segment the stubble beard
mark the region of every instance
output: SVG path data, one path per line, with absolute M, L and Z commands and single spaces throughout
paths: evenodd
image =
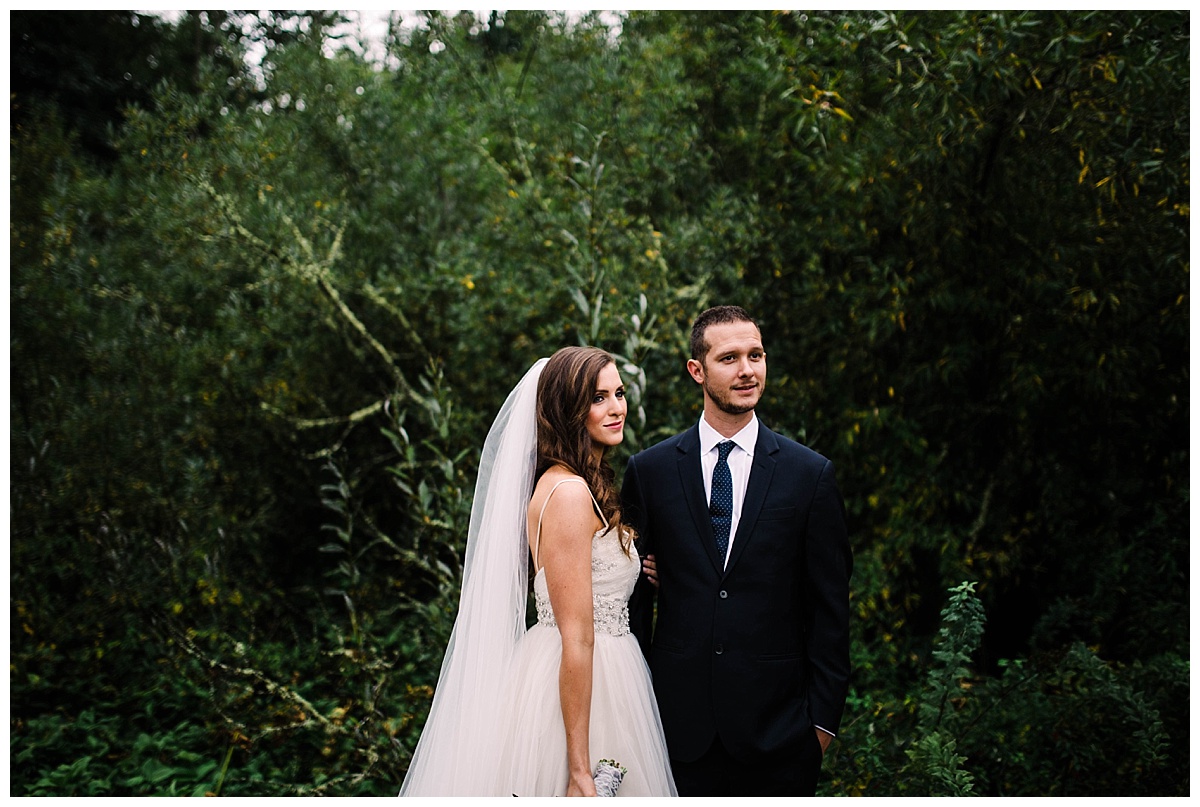
M 728 390 L 716 390 L 706 379 L 703 384 L 703 389 L 719 410 L 728 415 L 742 415 L 754 410 L 759 400 L 765 387 L 765 383 L 760 381 L 758 387 L 759 395 L 752 404 L 739 404 L 733 403 L 728 394 Z

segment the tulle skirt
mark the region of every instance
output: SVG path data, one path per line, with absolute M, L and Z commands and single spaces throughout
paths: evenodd
M 633 635 L 615 636 L 597 632 L 594 644 L 589 753 L 593 767 L 599 759 L 613 759 L 627 769 L 618 796 L 675 796 L 676 792 L 648 668 Z M 521 796 L 560 796 L 566 793 L 568 778 L 566 740 L 559 696 L 559 673 L 562 644 L 557 628 L 536 624 L 522 638 L 515 651 L 501 723 L 509 737 L 501 750 L 499 792 Z

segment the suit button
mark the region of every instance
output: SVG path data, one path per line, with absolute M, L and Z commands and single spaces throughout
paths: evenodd
M 722 590 L 718 593 L 721 599 L 725 599 L 729 596 L 728 595 L 726 590 Z
M 715 652 L 718 656 L 719 655 L 723 654 L 723 645 L 719 644 L 717 644 L 715 648 Z

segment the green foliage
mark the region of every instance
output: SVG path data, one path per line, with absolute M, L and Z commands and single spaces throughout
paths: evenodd
M 978 650 L 985 615 L 972 582 L 950 589 L 926 683 L 915 697 L 870 705 L 852 697 L 851 708 L 860 715 L 838 736 L 845 753 L 826 763 L 834 780 L 826 790 L 857 795 L 1052 796 L 1144 795 L 1187 791 L 1186 750 L 1171 739 L 1187 735 L 1186 719 L 1163 719 L 1188 698 L 1189 664 L 1174 654 L 1130 667 L 1103 661 L 1094 650 L 1079 643 L 1051 654 L 1002 662 L 996 675 L 982 674 L 972 662 Z
M 961 683 L 967 676 L 972 654 L 978 649 L 983 633 L 985 619 L 983 608 L 976 595 L 974 583 L 965 583 L 950 590 L 951 597 L 942 612 L 941 623 L 932 654 L 933 663 L 929 672 L 924 697 L 920 705 L 918 729 L 923 734 L 937 731 L 950 723 L 952 714 L 950 708 L 955 698 L 959 697 Z
M 1079 643 L 1062 652 L 1031 663 L 1013 662 L 998 679 L 986 681 L 969 713 L 973 724 L 969 750 L 992 791 L 998 795 L 1146 795 L 1186 787 L 1186 774 L 1180 749 L 1170 750 L 1170 735 L 1161 714 L 1177 709 L 1181 698 L 1186 698 L 1186 660 L 1173 658 L 1179 672 L 1169 693 L 1150 693 L 1150 679 L 1140 665 L 1128 668 L 1104 662 L 1090 649 Z M 1178 729 L 1186 735 L 1187 729 L 1177 722 Z
M 18 12 L 11 148 L 10 745 L 13 795 L 382 795 L 396 792 L 423 722 L 454 613 L 476 458 L 492 414 L 529 363 L 563 344 L 595 343 L 617 354 L 632 406 L 627 440 L 614 461 L 694 422 L 700 395 L 682 370 L 691 319 L 711 303 L 741 302 L 761 320 L 772 366 L 760 416 L 835 461 L 855 543 L 853 690 L 822 788 L 829 795 L 1174 795 L 1188 792 L 1188 366 L 1188 16 L 1179 12 L 629 12 L 614 32 L 598 16 L 512 10 L 489 18 L 427 13 L 414 30 L 394 24 L 380 65 L 335 47 L 336 13 L 189 12 L 174 23 L 126 12 Z M 266 49 L 259 74 L 241 62 L 251 44 Z M 97 70 L 67 73 L 54 66 L 91 59 Z
M 956 741 L 940 732 L 921 735 L 907 752 L 913 774 L 906 787 L 918 790 L 927 790 L 929 796 L 970 796 L 973 791 L 973 776 L 961 767 L 968 759 L 956 753 Z
M 942 612 L 941 624 L 932 654 L 933 661 L 918 709 L 917 740 L 907 751 L 916 788 L 928 788 L 930 795 L 963 796 L 973 792 L 973 776 L 962 767 L 967 758 L 956 753 L 956 704 L 961 701 L 969 672 L 968 666 L 982 638 L 985 619 L 983 609 L 976 595 L 974 583 L 965 583 L 950 590 L 950 598 Z

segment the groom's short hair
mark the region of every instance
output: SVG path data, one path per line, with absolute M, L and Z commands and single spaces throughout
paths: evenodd
M 733 305 L 724 305 L 710 308 L 701 313 L 696 319 L 692 327 L 690 341 L 691 359 L 702 362 L 710 347 L 705 338 L 705 331 L 712 325 L 740 322 L 748 322 L 758 328 L 757 324 L 743 308 Z

